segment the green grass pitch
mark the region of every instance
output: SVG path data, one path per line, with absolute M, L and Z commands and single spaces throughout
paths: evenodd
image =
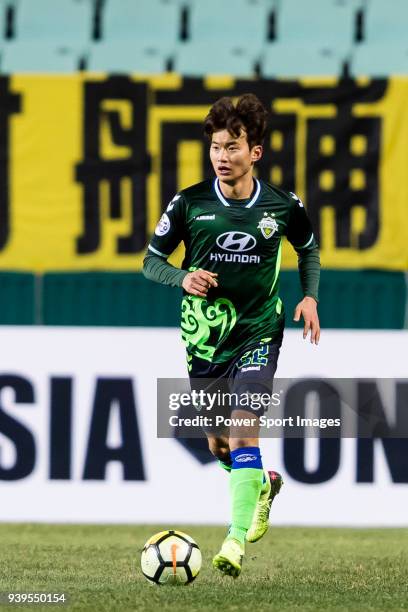
M 369 529 L 271 528 L 262 541 L 248 546 L 243 572 L 237 580 L 217 574 L 211 567 L 211 558 L 216 553 L 225 533 L 225 528 L 208 526 L 104 526 L 0 524 L 0 592 L 65 592 L 69 597 L 69 606 L 7 606 L 7 610 L 49 610 L 53 609 L 111 611 L 192 612 L 206 610 L 215 612 L 306 611 L 375 611 L 408 610 L 408 529 Z M 139 570 L 140 551 L 146 539 L 157 531 L 173 527 L 184 530 L 197 540 L 202 550 L 203 564 L 201 573 L 192 585 L 179 587 L 149 585 Z

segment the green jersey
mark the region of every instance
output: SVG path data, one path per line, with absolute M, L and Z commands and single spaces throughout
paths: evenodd
M 206 298 L 184 294 L 181 309 L 182 336 L 189 353 L 213 363 L 221 363 L 239 355 L 242 350 L 265 339 L 272 340 L 281 335 L 284 322 L 283 306 L 279 296 L 279 274 L 283 236 L 287 237 L 299 254 L 317 248 L 311 226 L 302 202 L 295 194 L 281 190 L 266 182 L 254 179 L 254 190 L 250 199 L 244 200 L 233 200 L 224 198 L 218 179 L 202 182 L 179 192 L 170 203 L 159 221 L 149 247 L 152 253 L 167 258 L 182 240 L 185 246 L 185 256 L 182 266 L 184 270 L 193 271 L 199 268 L 218 273 L 218 288 L 211 287 Z

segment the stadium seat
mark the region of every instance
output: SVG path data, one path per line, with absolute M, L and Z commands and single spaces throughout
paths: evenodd
M 329 43 L 341 50 L 347 49 L 351 46 L 354 39 L 355 25 L 355 17 L 357 5 L 355 0 L 310 0 L 306 1 L 292 0 L 280 0 L 277 18 L 276 37 L 279 42 L 300 44 L 309 43 Z
M 356 46 L 351 60 L 350 69 L 352 75 L 356 77 L 361 76 L 375 77 L 379 78 L 394 75 L 408 75 L 408 41 L 404 44 L 376 43 L 366 43 Z
M 64 73 L 78 70 L 79 54 L 71 48 L 51 42 L 10 42 L 3 46 L 2 53 L 1 69 L 2 73 L 25 72 L 38 72 L 36 73 L 51 72 Z
M 91 71 L 99 71 L 115 73 L 127 72 L 140 73 L 160 73 L 166 70 L 166 58 L 160 50 L 156 48 L 146 47 L 141 46 L 138 42 L 129 40 L 119 41 L 116 40 L 96 43 L 92 46 L 87 65 L 87 69 Z
M 178 0 L 106 0 L 102 15 L 102 39 L 108 41 L 129 39 L 138 43 L 148 46 L 172 51 L 178 39 L 180 24 L 180 5 Z
M 268 17 L 274 5 L 268 0 L 234 0 L 230 2 L 226 0 L 190 0 L 189 37 L 191 41 L 204 42 L 229 43 L 233 45 L 245 43 L 248 47 L 260 46 L 267 40 L 268 24 Z
M 407 0 L 392 0 L 390 3 L 383 0 L 369 0 L 365 11 L 364 30 L 364 39 L 368 42 L 384 42 L 397 43 L 398 41 L 407 42 L 408 12 L 408 4 Z
M 345 59 L 345 55 L 340 52 L 336 46 L 331 46 L 320 44 L 314 44 L 275 43 L 267 45 L 261 63 L 261 72 L 264 77 L 284 77 L 293 78 L 312 75 L 321 76 L 339 76 L 342 72 Z
M 16 5 L 16 38 L 24 42 L 52 40 L 62 44 L 71 43 L 77 46 L 91 40 L 93 27 L 94 4 L 92 0 L 20 0 Z
M 198 77 L 208 74 L 217 75 L 215 74 L 230 75 L 237 77 L 250 77 L 254 75 L 255 57 L 243 46 L 218 43 L 212 46 L 204 42 L 189 42 L 178 45 L 174 65 L 174 70 L 185 76 Z

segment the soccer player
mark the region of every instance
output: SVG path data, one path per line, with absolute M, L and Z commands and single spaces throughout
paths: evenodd
M 296 305 L 294 320 L 304 319 L 303 337 L 310 335 L 311 342 L 318 345 L 320 333 L 317 305 L 320 268 L 319 251 L 302 201 L 293 193 L 284 191 L 254 177 L 254 166 L 262 155 L 262 146 L 267 126 L 267 112 L 256 96 L 246 93 L 235 102 L 226 96 L 215 102 L 204 121 L 204 130 L 210 141 L 210 156 L 216 177 L 192 186 L 176 194 L 159 221 L 144 261 L 144 274 L 148 279 L 184 289 L 181 319 L 182 336 L 186 346 L 189 374 L 192 380 L 206 379 L 227 380 L 229 389 L 253 393 L 272 385 L 283 335 L 284 311 L 279 295 L 279 275 L 282 240 L 285 235 L 297 252 L 303 299 Z M 232 508 L 231 526 L 218 554 L 213 558 L 213 567 L 235 577 L 240 574 L 246 541 L 255 542 L 266 533 L 272 500 L 281 488 L 283 478 L 276 472 L 264 471 L 260 452 L 258 419 L 262 412 L 233 405 L 231 417 L 255 417 L 255 425 L 244 430 L 206 431 L 210 450 L 229 473 Z M 185 245 L 185 256 L 181 270 L 169 264 L 166 260 L 182 240 Z

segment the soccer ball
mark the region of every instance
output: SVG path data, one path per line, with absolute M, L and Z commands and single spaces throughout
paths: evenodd
M 201 552 L 196 542 L 188 535 L 180 531 L 170 530 L 166 530 L 153 535 L 144 546 L 141 557 L 141 567 L 143 574 L 148 580 L 157 584 L 187 584 L 193 581 L 200 571 L 202 560 Z

